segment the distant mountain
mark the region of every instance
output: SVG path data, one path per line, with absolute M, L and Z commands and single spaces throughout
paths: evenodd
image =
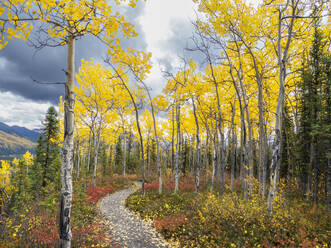
M 36 141 L 38 140 L 40 133 L 36 131 L 28 129 L 24 127 L 14 126 L 9 126 L 1 122 L 0 123 L 0 157 L 11 156 L 18 156 L 25 153 L 27 151 L 34 152 L 36 145 Z
M 14 135 L 6 133 L 2 131 L 0 131 L 0 155 L 18 155 L 23 154 L 27 151 L 30 151 L 32 154 L 37 144 L 27 139 Z
M 32 131 L 36 132 L 40 134 L 44 131 L 41 129 L 33 129 Z
M 30 130 L 24 127 L 16 126 L 9 126 L 4 123 L 0 122 L 0 131 L 2 131 L 6 133 L 18 136 L 29 140 L 33 142 L 35 142 L 38 140 L 40 133 L 40 132 L 34 130 Z

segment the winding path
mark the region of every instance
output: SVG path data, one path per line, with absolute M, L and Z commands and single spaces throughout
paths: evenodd
M 164 239 L 155 229 L 151 224 L 143 220 L 137 215 L 125 207 L 125 201 L 128 196 L 136 191 L 139 187 L 141 183 L 135 182 L 131 187 L 109 195 L 102 199 L 99 205 L 100 210 L 102 215 L 107 218 L 112 236 L 113 242 L 121 247 L 134 248 L 149 248 L 174 247 L 167 243 Z

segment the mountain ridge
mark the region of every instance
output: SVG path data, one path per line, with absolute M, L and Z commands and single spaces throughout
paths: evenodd
M 0 122 L 0 131 L 2 131 L 6 133 L 30 140 L 30 141 L 35 142 L 38 140 L 40 133 L 34 130 L 31 130 L 25 127 L 18 126 L 16 125 L 10 126 L 2 122 Z
M 13 156 L 18 156 L 25 153 L 27 151 L 33 153 L 37 145 L 36 143 L 41 133 L 24 127 L 21 127 L 16 125 L 10 126 L 4 123 L 0 122 L 0 157 Z

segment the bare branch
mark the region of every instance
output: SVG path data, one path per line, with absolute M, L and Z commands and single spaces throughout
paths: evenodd
M 63 82 L 42 82 L 33 78 L 32 76 L 29 77 L 33 80 L 32 81 L 38 84 L 47 85 L 64 85 L 67 83 Z

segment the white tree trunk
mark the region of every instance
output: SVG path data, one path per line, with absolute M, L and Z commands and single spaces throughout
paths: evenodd
M 179 173 L 180 155 L 181 151 L 180 150 L 181 144 L 180 127 L 180 107 L 179 103 L 177 103 L 176 108 L 176 113 L 177 131 L 177 137 L 176 152 L 176 156 L 175 173 L 175 187 L 174 191 L 176 192 L 178 191 L 179 181 Z
M 173 176 L 174 169 L 175 157 L 174 139 L 175 126 L 174 122 L 175 124 L 174 111 L 174 107 L 172 107 L 172 135 L 171 152 L 171 176 Z
M 89 134 L 89 143 L 88 150 L 87 165 L 87 173 L 89 172 L 90 168 L 91 152 L 92 142 L 91 135 L 92 137 L 92 132 L 90 129 Z
M 231 121 L 232 127 L 231 126 L 232 132 L 232 149 L 231 166 L 231 179 L 230 186 L 232 192 L 234 189 L 234 178 L 235 160 L 235 148 L 236 140 L 235 127 L 234 123 L 235 109 L 235 100 L 232 109 L 232 117 Z
M 100 126 L 97 132 L 97 137 L 95 137 L 94 148 L 94 157 L 93 166 L 94 164 L 93 169 L 93 184 L 95 187 L 96 181 L 97 168 L 98 162 L 98 154 L 100 142 L 101 128 Z
M 150 145 L 150 133 L 148 130 L 147 139 L 147 152 L 146 150 L 147 154 L 147 174 L 149 177 L 150 173 L 151 162 Z
M 213 141 L 213 151 L 212 168 L 212 173 L 211 188 L 211 192 L 213 191 L 214 187 L 215 174 L 216 170 L 217 156 L 217 149 L 216 136 L 215 134 Z
M 73 189 L 72 180 L 73 161 L 74 141 L 74 85 L 75 63 L 74 59 L 75 55 L 75 39 L 73 36 L 69 36 L 68 40 L 67 75 L 66 88 L 65 92 L 64 113 L 64 135 L 63 146 L 61 152 L 61 184 L 59 224 L 60 248 L 70 248 L 71 244 L 72 236 L 70 223 L 71 219 L 71 213 Z
M 273 205 L 275 190 L 278 186 L 277 179 L 281 161 L 281 150 L 282 146 L 281 137 L 281 129 L 283 108 L 285 91 L 286 65 L 289 47 L 291 42 L 292 35 L 294 23 L 294 17 L 292 17 L 288 26 L 288 32 L 287 39 L 283 53 L 281 45 L 282 41 L 282 26 L 283 14 L 289 6 L 289 0 L 287 0 L 286 6 L 282 10 L 278 10 L 279 15 L 278 20 L 278 30 L 277 51 L 279 71 L 279 83 L 280 85 L 278 98 L 276 112 L 274 137 L 273 141 L 272 150 L 272 161 L 270 175 L 270 187 L 268 197 L 268 211 L 271 212 Z M 291 5 L 292 11 L 292 16 L 296 15 L 297 4 Z
M 192 99 L 193 110 L 196 126 L 196 151 L 197 149 L 196 153 L 197 159 L 195 177 L 195 190 L 197 194 L 199 192 L 200 176 L 201 158 L 200 144 L 199 125 L 198 119 L 197 117 L 196 108 L 193 96 Z
M 123 140 L 124 140 L 123 143 L 123 175 L 125 178 L 126 174 L 126 130 L 124 124 L 123 125 L 123 137 L 124 135 Z

